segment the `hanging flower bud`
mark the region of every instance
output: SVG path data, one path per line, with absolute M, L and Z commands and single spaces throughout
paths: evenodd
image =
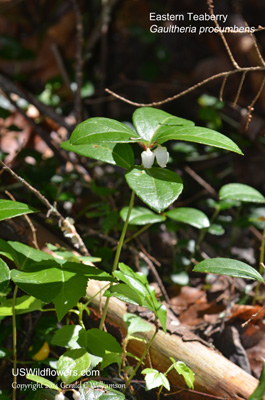
M 65 400 L 65 396 L 64 396 L 63 392 L 61 392 L 55 395 L 55 400 Z
M 155 155 L 148 147 L 147 150 L 142 152 L 141 155 L 142 163 L 145 169 L 146 168 L 151 168 L 153 165 L 155 157 Z
M 72 396 L 74 400 L 80 400 L 81 398 L 80 392 L 75 390 L 73 390 L 73 395 Z
M 169 158 L 169 154 L 166 147 L 158 146 L 154 151 L 156 159 L 158 164 L 161 168 L 165 168 L 168 162 Z

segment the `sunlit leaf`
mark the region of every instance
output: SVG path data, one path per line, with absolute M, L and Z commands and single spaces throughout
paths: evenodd
M 134 164 L 134 154 L 132 149 L 130 145 L 125 143 L 108 143 L 106 142 L 102 143 L 84 144 L 74 145 L 69 140 L 62 143 L 61 146 L 65 150 L 74 152 L 80 155 L 102 161 L 111 164 L 117 165 L 127 169 L 131 168 Z
M 26 204 L 15 201 L 9 200 L 0 199 L 0 221 L 11 218 L 35 212 L 39 211 L 38 210 Z
M 88 353 L 85 349 L 79 348 L 81 349 L 76 349 L 67 351 L 60 357 L 57 364 L 57 368 L 58 374 L 62 381 L 67 384 L 71 383 L 75 381 L 82 376 L 89 370 L 91 362 L 90 357 Z
M 253 268 L 247 264 L 243 262 L 237 260 L 226 258 L 213 258 L 211 259 L 207 259 L 200 262 L 195 266 L 193 270 L 197 272 L 211 273 L 223 275 L 228 275 L 230 276 L 257 280 L 263 282 L 262 276 Z
M 167 208 L 170 205 L 179 197 L 183 189 L 183 184 L 180 177 L 172 171 L 166 169 L 158 168 L 143 169 L 142 167 L 136 167 L 127 172 L 125 176 L 128 184 L 133 191 L 139 196 L 142 201 L 155 211 L 160 212 Z
M 179 129 L 184 126 L 193 126 L 194 124 L 193 122 L 188 120 L 176 117 L 168 113 L 158 109 L 147 107 L 143 107 L 136 110 L 133 115 L 133 123 L 140 137 L 149 142 L 153 142 L 155 140 L 153 138 L 155 134 L 161 127 L 165 127 L 167 129 L 170 125 L 174 125 L 174 129 Z
M 188 207 L 178 207 L 180 208 L 173 209 L 166 212 L 166 215 L 170 218 L 176 221 L 185 223 L 200 229 L 209 227 L 210 223 L 208 217 L 201 211 L 194 208 Z
M 230 184 L 224 185 L 221 189 L 219 193 L 219 196 L 221 200 L 227 199 L 238 200 L 244 202 L 264 203 L 265 201 L 265 197 L 259 192 L 255 189 L 250 186 L 243 184 L 236 183 L 232 183 Z
M 134 225 L 142 225 L 151 224 L 164 221 L 166 218 L 165 216 L 156 214 L 150 210 L 144 207 L 138 206 L 132 208 L 129 220 L 129 224 Z M 129 207 L 125 207 L 121 210 L 120 214 L 121 218 L 122 218 L 124 222 L 126 219 Z

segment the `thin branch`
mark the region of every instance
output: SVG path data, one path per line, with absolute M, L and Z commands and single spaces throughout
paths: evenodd
M 251 316 L 251 318 L 242 324 L 241 327 L 244 327 L 257 317 L 265 308 L 265 304 L 259 311 Z
M 228 78 L 227 74 L 226 76 L 224 76 L 222 84 L 220 89 L 219 98 L 220 101 L 223 101 L 223 95 L 224 89 Z
M 218 22 L 216 18 L 214 13 L 214 9 L 213 0 L 207 0 L 207 1 L 209 12 L 210 15 L 214 16 L 214 22 L 216 26 L 219 30 L 219 33 L 223 42 L 229 57 L 233 65 L 236 69 L 240 69 L 239 65 L 237 63 L 234 58 L 229 46 L 226 40 Z
M 233 104 L 233 108 L 235 107 L 238 101 L 243 85 L 243 83 L 244 83 L 247 72 L 245 72 L 247 71 L 243 72 L 240 83 L 239 84 L 235 99 L 234 100 Z
M 27 214 L 23 215 L 23 216 L 27 222 L 31 230 L 32 234 L 32 242 L 37 250 L 38 248 L 39 250 L 36 233 L 37 231 L 35 227 Z M 9 191 L 5 190 L 5 194 L 13 201 L 17 201 L 16 200 L 12 194 Z
M 76 230 L 72 219 L 68 218 L 64 218 L 60 212 L 56 209 L 56 205 L 52 205 L 45 196 L 44 196 L 35 188 L 28 183 L 28 182 L 18 175 L 2 161 L 0 159 L 0 163 L 3 167 L 6 170 L 18 181 L 20 182 L 31 192 L 47 207 L 48 211 L 47 217 L 52 213 L 59 219 L 59 225 L 61 229 L 64 234 L 64 236 L 69 238 L 74 246 L 78 248 L 81 253 L 86 256 L 90 256 L 90 255 L 82 239 Z
M 192 169 L 188 166 L 187 166 L 184 168 L 187 173 L 196 181 L 210 193 L 216 198 L 219 199 L 218 194 L 212 186 L 210 185 L 200 176 Z
M 263 66 L 265 66 L 265 61 L 261 54 L 260 50 L 257 43 L 256 39 L 252 32 L 249 32 L 249 34 L 253 42 L 253 44 L 256 50 L 258 56 Z M 248 27 L 248 24 L 245 22 L 246 27 Z
M 60 70 L 63 80 L 68 88 L 70 92 L 72 92 L 70 79 L 64 64 L 61 53 L 60 52 L 57 44 L 56 43 L 52 43 L 51 48 L 52 51 L 57 64 Z
M 71 126 L 66 122 L 64 117 L 60 116 L 57 112 L 37 99 L 35 95 L 27 91 L 18 84 L 13 81 L 6 76 L 0 73 L 0 86 L 3 91 L 8 94 L 15 93 L 20 97 L 26 100 L 33 105 L 39 110 L 42 115 L 47 116 L 60 125 L 66 128 L 69 133 L 71 130 Z
M 149 103 L 142 103 L 134 102 L 124 97 L 117 94 L 106 87 L 105 91 L 110 94 L 122 101 L 137 107 L 146 107 L 159 106 L 177 99 L 193 91 L 210 82 L 219 78 L 222 78 L 226 76 L 228 77 L 237 73 L 249 72 L 260 71 L 265 71 L 265 67 L 261 66 L 254 67 L 246 67 L 233 70 L 229 71 L 222 72 L 211 76 L 201 81 L 179 93 L 173 96 L 160 101 Z
M 248 107 L 248 112 L 246 122 L 246 131 L 248 128 L 249 124 L 251 121 L 252 117 L 252 113 L 254 109 L 254 106 L 261 94 L 263 90 L 265 83 L 265 77 L 264 77 L 260 87 L 255 97 Z

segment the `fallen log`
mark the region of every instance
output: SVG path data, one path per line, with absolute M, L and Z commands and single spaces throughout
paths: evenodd
M 157 369 L 162 372 L 165 372 L 171 364 L 169 357 L 182 361 L 195 373 L 195 390 L 230 400 L 247 400 L 258 385 L 258 380 L 234 364 L 217 351 L 203 343 L 200 338 L 192 334 L 190 338 L 185 338 L 181 333 L 181 329 L 174 334 L 165 333 L 160 329 L 151 347 L 150 352 L 152 367 Z M 111 298 L 109 304 L 107 320 L 121 329 L 122 333 L 126 335 L 126 325 L 123 320 L 123 315 L 127 312 L 127 305 L 116 298 Z M 90 304 L 92 308 L 98 311 L 103 307 L 106 299 L 101 295 L 96 295 L 103 287 L 107 283 L 90 280 L 87 289 L 88 297 L 94 297 Z M 140 357 L 143 353 L 144 345 L 142 342 L 133 340 L 129 342 L 128 351 Z M 168 376 L 171 383 L 175 386 L 185 388 L 185 383 L 183 377 L 173 371 Z M 137 334 L 137 336 L 144 338 L 148 341 L 153 334 L 155 328 L 152 323 L 152 331 Z

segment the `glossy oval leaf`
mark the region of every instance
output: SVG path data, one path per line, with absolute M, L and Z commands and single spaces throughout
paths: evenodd
M 80 348 L 81 347 L 78 343 L 80 331 L 84 331 L 85 332 L 83 328 L 79 325 L 66 325 L 59 329 L 57 330 L 54 335 L 51 342 L 54 346 L 55 345 L 72 349 Z
M 158 129 L 155 135 L 153 136 L 152 141 L 156 141 L 160 144 L 164 143 L 169 140 L 178 140 L 198 143 L 215 147 L 231 151 L 239 154 L 243 154 L 237 145 L 230 139 L 224 135 L 218 132 L 204 127 L 186 126 L 180 129 L 176 127 L 163 126 Z
M 167 208 L 170 205 L 179 197 L 183 189 L 183 184 L 180 177 L 172 171 L 165 169 L 158 168 L 144 169 L 141 167 L 136 167 L 126 173 L 126 180 L 131 189 L 139 196 L 142 201 L 155 211 L 160 212 Z
M 147 368 L 142 371 L 142 374 L 145 374 L 146 390 L 150 390 L 155 388 L 158 387 L 163 386 L 168 390 L 170 390 L 170 384 L 168 380 L 164 374 L 154 369 L 150 368 Z
M 102 400 L 125 400 L 125 396 L 123 393 L 116 390 L 101 381 L 90 380 L 83 383 L 81 383 L 79 391 L 80 391 L 81 396 L 81 400 L 95 400 L 97 399 Z
M 10 271 L 6 263 L 0 258 L 0 292 L 2 292 L 8 287 L 10 279 Z
M 250 279 L 257 280 L 263 282 L 263 278 L 254 268 L 243 262 L 237 260 L 226 258 L 215 258 L 211 259 L 208 259 L 198 263 L 192 271 L 200 272 L 218 274 L 222 275 L 226 275 L 234 277 Z
M 185 125 L 193 126 L 195 124 L 191 121 L 173 116 L 170 114 L 161 110 L 149 107 L 143 107 L 136 110 L 133 115 L 133 123 L 140 137 L 147 141 L 152 143 L 154 141 L 153 137 L 159 128 L 163 126 L 165 130 L 173 124 L 176 130 L 183 127 Z
M 126 169 L 131 168 L 134 164 L 134 154 L 132 149 L 130 145 L 125 143 L 109 143 L 87 144 L 81 144 L 79 145 L 71 144 L 70 140 L 62 143 L 61 146 L 65 150 L 73 152 L 83 156 L 98 160 L 111 164 L 120 166 Z
M 72 145 L 91 144 L 98 144 L 104 142 L 125 143 L 134 141 L 140 138 L 134 131 L 124 124 L 118 121 L 112 119 L 101 117 L 96 118 L 91 118 L 79 124 L 74 130 L 70 138 L 70 142 Z
M 127 313 L 123 315 L 123 319 L 128 327 L 127 335 L 132 335 L 137 332 L 146 332 L 151 330 L 152 328 L 152 326 L 145 321 L 140 317 L 134 314 L 128 313 Z
M 263 195 L 258 191 L 250 186 L 243 184 L 236 183 L 232 183 L 230 184 L 225 185 L 220 189 L 219 194 L 219 196 L 221 200 L 230 199 L 245 202 L 264 203 L 265 199 Z
M 186 207 L 181 207 L 179 208 L 173 209 L 166 212 L 166 215 L 173 220 L 185 223 L 195 227 L 201 229 L 209 227 L 210 223 L 208 217 L 201 211 L 194 208 Z
M 56 390 L 58 390 L 59 392 L 60 388 L 58 386 L 49 380 L 41 376 L 36 375 L 32 374 L 27 374 L 26 377 L 29 380 L 36 382 L 45 387 L 48 388 Z
M 37 310 L 40 311 L 42 310 L 45 303 L 39 300 L 32 296 L 25 295 L 20 297 L 16 298 L 15 307 L 15 311 L 16 315 L 28 313 L 32 312 Z M 11 316 L 13 313 L 13 299 L 8 299 L 1 302 L 0 312 L 0 316 Z
M 156 214 L 150 210 L 144 207 L 137 206 L 132 208 L 129 220 L 129 224 L 134 225 L 143 225 L 156 223 L 165 221 L 166 217 L 165 216 Z M 126 219 L 129 207 L 125 207 L 121 210 L 120 215 L 123 221 L 127 220 Z
M 35 212 L 39 211 L 38 210 L 26 204 L 15 201 L 9 200 L 0 199 L 0 221 L 11 218 Z
M 84 349 L 78 349 L 70 350 L 64 353 L 59 359 L 57 364 L 57 368 L 58 374 L 62 381 L 67 384 L 71 383 L 75 381 L 86 373 L 89 369 L 91 361 L 88 352 Z
M 170 360 L 171 360 L 176 371 L 181 375 L 182 375 L 185 381 L 185 382 L 190 389 L 194 389 L 194 379 L 195 379 L 193 371 L 188 367 L 187 366 L 184 362 L 180 361 L 175 361 L 175 359 L 171 357 L 170 356 Z
M 87 338 L 87 345 L 86 347 L 89 352 L 90 353 L 96 356 L 103 357 L 104 359 L 105 354 L 108 353 L 122 353 L 122 349 L 120 345 L 117 341 L 110 333 L 102 331 L 96 328 L 91 328 L 86 332 Z

